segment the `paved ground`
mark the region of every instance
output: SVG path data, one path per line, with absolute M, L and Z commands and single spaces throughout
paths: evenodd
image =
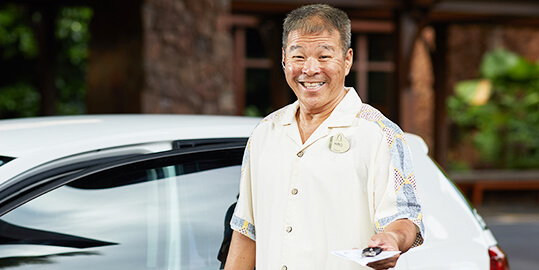
M 535 202 L 527 203 L 518 202 L 513 203 L 507 201 L 503 203 L 490 203 L 477 208 L 479 212 L 483 217 L 488 226 L 494 234 L 498 241 L 500 246 L 506 253 L 509 259 L 509 265 L 512 270 L 535 270 L 539 269 L 539 204 Z

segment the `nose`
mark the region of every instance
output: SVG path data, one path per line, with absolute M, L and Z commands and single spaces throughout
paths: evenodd
M 319 61 L 315 58 L 310 57 L 305 60 L 302 70 L 302 73 L 307 75 L 310 76 L 317 74 L 320 72 L 320 65 Z

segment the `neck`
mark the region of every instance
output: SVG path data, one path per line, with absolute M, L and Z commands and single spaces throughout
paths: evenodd
M 315 109 L 304 106 L 300 101 L 299 107 L 296 113 L 296 119 L 301 137 L 303 143 L 305 143 L 318 127 L 322 123 L 328 118 L 336 107 L 342 100 L 348 91 L 344 91 L 342 95 L 332 101 L 332 102 L 321 108 Z

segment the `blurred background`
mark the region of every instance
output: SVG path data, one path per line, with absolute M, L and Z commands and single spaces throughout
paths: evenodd
M 280 63 L 282 22 L 287 12 L 311 1 L 295 0 L 258 0 L 246 1 L 224 0 L 0 0 L 0 119 L 53 115 L 120 113 L 216 114 L 263 116 L 295 100 L 284 79 Z M 539 23 L 539 0 L 335 0 L 326 2 L 347 11 L 352 21 L 354 64 L 346 85 L 355 87 L 363 100 L 377 108 L 407 131 L 421 135 L 429 146 L 430 154 L 452 177 L 472 203 L 487 215 L 487 221 L 499 225 L 500 217 L 517 213 L 525 215 L 511 221 L 526 220 L 526 227 L 539 231 Z M 528 268 L 517 265 L 516 269 L 537 269 L 538 264 Z M 501 231 L 514 230 L 503 225 Z

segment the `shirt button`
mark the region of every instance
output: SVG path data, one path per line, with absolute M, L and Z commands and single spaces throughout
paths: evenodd
M 292 188 L 292 192 L 291 190 L 292 195 L 296 195 L 298 192 L 298 191 L 295 187 L 293 190 Z
M 304 151 L 301 151 L 297 153 L 298 158 L 299 157 L 302 157 L 304 155 Z
M 287 226 L 289 227 L 286 227 L 286 232 L 289 233 L 292 231 L 292 227 L 291 226 Z
M 282 270 L 287 270 L 287 266 L 283 265 L 281 269 Z

